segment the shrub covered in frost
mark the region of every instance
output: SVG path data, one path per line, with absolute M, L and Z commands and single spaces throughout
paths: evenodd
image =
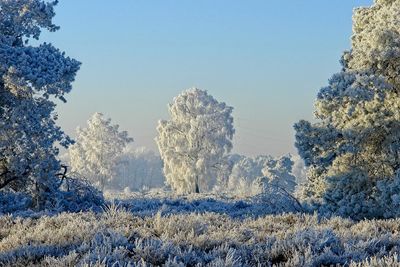
M 37 214 L 53 214 L 66 211 L 71 212 L 90 211 L 101 211 L 106 202 L 101 192 L 85 180 L 73 178 L 66 178 L 62 185 L 52 198 L 48 198 L 43 204 L 41 213 Z M 9 214 L 28 216 L 36 213 L 32 209 L 34 200 L 30 195 L 25 193 L 1 190 L 0 193 L 0 214 Z
M 91 210 L 100 211 L 105 204 L 103 193 L 93 186 L 87 181 L 83 179 L 73 178 L 69 178 L 64 181 L 61 187 L 60 194 L 57 200 L 55 208 L 58 210 L 63 211 L 75 212 Z
M 14 192 L 5 190 L 1 190 L 3 191 L 0 191 L 0 214 L 5 214 L 12 213 L 29 209 L 32 205 L 32 198 L 29 194 L 18 192 Z

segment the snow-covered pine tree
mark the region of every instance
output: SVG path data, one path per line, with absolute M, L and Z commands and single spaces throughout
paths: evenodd
M 105 119 L 101 113 L 94 113 L 87 122 L 88 127 L 83 129 L 77 128 L 77 134 L 76 143 L 69 147 L 70 162 L 73 171 L 91 182 L 98 187 L 103 190 L 107 184 L 115 175 L 115 166 L 117 157 L 121 155 L 127 144 L 133 141 L 133 139 L 129 137 L 126 131 L 119 132 L 119 125 L 111 125 L 111 119 Z
M 167 182 L 173 189 L 179 193 L 188 193 L 204 191 L 209 189 L 215 182 L 218 176 L 218 172 L 226 163 L 224 157 L 232 148 L 232 140 L 234 132 L 232 112 L 233 108 L 222 102 L 219 102 L 205 91 L 196 88 L 185 91 L 176 97 L 175 96 L 173 103 L 168 106 L 171 119 L 160 121 L 157 130 L 159 134 L 156 140 L 162 158 L 164 162 L 164 172 Z
M 72 142 L 56 124 L 55 101 L 56 97 L 65 102 L 64 95 L 70 92 L 72 83 L 80 66 L 79 62 L 66 56 L 50 44 L 45 43 L 37 46 L 30 45 L 31 39 L 39 39 L 42 28 L 54 32 L 59 28 L 51 22 L 55 14 L 53 10 L 58 1 L 22 0 L 0 0 L 0 189 L 11 188 L 16 191 L 28 192 L 33 196 L 35 205 L 39 207 L 56 191 L 59 184 L 57 175 L 61 168 L 60 163 L 56 158 L 58 151 L 56 144 L 66 147 Z
M 351 50 L 344 53 L 342 60 L 343 70 L 331 78 L 328 86 L 320 90 L 315 104 L 317 123 L 301 121 L 295 125 L 296 135 L 296 145 L 300 154 L 309 168 L 308 181 L 303 191 L 303 197 L 315 200 L 330 212 L 356 218 L 394 216 L 389 204 L 381 201 L 391 197 L 381 195 L 396 191 L 392 188 L 396 181 L 400 165 L 400 4 L 400 0 L 376 0 L 373 6 L 354 10 L 352 45 Z M 392 187 L 387 191 L 383 185 Z

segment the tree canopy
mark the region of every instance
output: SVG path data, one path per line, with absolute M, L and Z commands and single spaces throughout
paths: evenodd
M 374 6 L 359 8 L 354 11 L 352 45 L 351 50 L 344 53 L 342 60 L 342 71 L 332 76 L 327 87 L 322 88 L 318 94 L 315 106 L 316 123 L 301 121 L 295 125 L 296 135 L 296 145 L 300 154 L 309 168 L 308 181 L 304 191 L 304 196 L 318 201 L 331 212 L 354 217 L 371 217 L 394 216 L 389 210 L 394 203 L 381 201 L 391 197 L 384 194 L 390 192 L 384 188 L 397 184 L 400 165 L 400 81 L 400 60 L 400 8 L 399 1 L 387 0 L 376 0 Z
M 36 0 L 18 0 L 14 1 L 0 0 L 0 123 L 0 188 L 10 188 L 14 190 L 28 192 L 35 197 L 37 206 L 43 204 L 45 200 L 57 187 L 58 182 L 57 175 L 61 168 L 60 163 L 56 158 L 58 151 L 57 144 L 67 147 L 71 142 L 70 138 L 56 125 L 55 97 L 65 102 L 64 95 L 71 91 L 71 85 L 80 66 L 79 62 L 70 58 L 50 44 L 44 43 L 37 46 L 30 45 L 31 39 L 39 39 L 42 30 L 56 31 L 58 27 L 52 23 L 56 1 L 51 2 Z
M 232 140 L 234 132 L 232 112 L 233 108 L 222 102 L 219 102 L 205 91 L 195 88 L 183 92 L 173 99 L 173 103 L 168 106 L 171 119 L 160 121 L 157 128 L 159 135 L 156 139 L 161 156 L 164 162 L 164 171 L 167 181 L 175 191 L 183 193 L 198 192 L 209 189 L 217 179 L 218 172 L 224 165 L 224 157 L 232 148 Z

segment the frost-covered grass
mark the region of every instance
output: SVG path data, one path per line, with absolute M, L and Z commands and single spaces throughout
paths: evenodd
M 267 215 L 261 211 L 261 203 L 205 195 L 193 197 L 177 197 L 154 193 L 150 194 L 116 196 L 125 199 L 117 201 L 104 208 L 103 212 L 62 213 L 42 216 L 21 217 L 15 214 L 4 215 L 0 217 L 0 266 L 26 266 L 30 265 L 47 266 L 148 266 L 156 265 L 179 266 L 269 266 L 274 264 L 278 266 L 309 266 L 334 265 L 357 266 L 391 266 L 398 265 L 398 255 L 400 251 L 400 219 L 384 220 L 369 220 L 357 222 L 337 217 L 326 219 L 310 214 L 298 213 Z
M 132 192 L 126 193 L 109 191 L 104 194 L 110 203 L 114 203 L 138 216 L 153 216 L 157 213 L 166 214 L 206 213 L 208 212 L 212 213 L 223 214 L 237 219 L 256 218 L 267 215 L 304 211 L 296 199 L 291 196 L 284 191 L 276 190 L 271 189 L 265 193 L 245 198 L 239 198 L 232 194 L 217 192 L 219 193 L 207 193 L 183 195 L 176 195 L 172 192 L 161 189 L 155 189 L 145 192 Z

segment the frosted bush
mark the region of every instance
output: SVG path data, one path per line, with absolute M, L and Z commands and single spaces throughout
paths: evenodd
M 8 191 L 2 190 L 4 191 L 0 191 L 0 214 L 4 214 L 16 212 L 25 210 L 29 209 L 32 205 L 32 198 L 30 195 L 22 193 L 18 193 L 10 191 Z
M 88 182 L 80 178 L 67 178 L 64 182 L 61 187 L 61 191 L 56 204 L 55 208 L 60 211 L 64 211 L 75 212 L 91 210 L 98 211 L 105 205 L 105 201 L 102 192 L 93 186 Z

